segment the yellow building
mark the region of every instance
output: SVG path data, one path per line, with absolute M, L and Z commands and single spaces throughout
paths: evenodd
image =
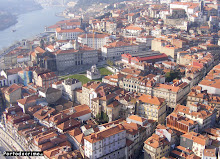
M 165 122 L 166 116 L 166 103 L 165 99 L 156 97 L 154 96 L 142 94 L 138 99 L 137 110 L 138 115 L 142 117 L 148 118 L 149 119 L 154 120 L 161 124 L 163 124 Z
M 153 134 L 152 136 L 147 139 L 144 143 L 144 155 L 146 159 L 148 158 L 155 159 L 160 159 L 165 156 L 168 156 L 170 149 L 170 144 L 168 140 L 163 136 L 163 137 L 158 136 L 160 135 Z
M 18 84 L 14 84 L 10 86 L 4 90 L 4 95 L 6 103 L 6 105 L 13 104 L 11 103 L 16 103 L 18 99 L 21 99 L 21 86 L 17 85 Z

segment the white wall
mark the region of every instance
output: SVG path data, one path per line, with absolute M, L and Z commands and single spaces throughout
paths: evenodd
M 78 117 L 80 119 L 84 121 L 89 120 L 91 117 L 91 113 L 87 113 L 89 114 L 86 114 L 82 116 Z
M 21 58 L 17 58 L 17 63 L 20 63 L 30 61 L 30 57 L 28 56 Z
M 18 84 L 19 82 L 19 80 L 18 82 L 19 78 L 18 74 L 12 74 L 14 75 L 9 75 L 8 78 L 8 82 L 9 86 L 15 83 Z
M 39 95 L 42 97 L 46 98 L 46 94 L 44 92 L 40 91 L 39 90 Z
M 213 87 L 200 84 L 198 85 L 202 87 L 202 90 L 207 90 L 208 93 L 212 94 L 216 94 L 220 95 L 220 89 Z

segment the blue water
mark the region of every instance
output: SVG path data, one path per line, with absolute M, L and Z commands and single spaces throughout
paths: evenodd
M 17 42 L 23 39 L 28 39 L 33 37 L 40 33 L 44 32 L 44 30 L 45 26 L 49 26 L 54 24 L 58 21 L 63 19 L 63 18 L 55 16 L 55 13 L 61 12 L 65 9 L 61 7 L 52 7 L 50 8 L 45 8 L 41 10 L 34 11 L 24 14 L 18 16 L 18 23 L 2 31 L 0 31 L 0 50 L 6 48 Z M 17 30 L 14 32 L 12 32 L 12 30 Z

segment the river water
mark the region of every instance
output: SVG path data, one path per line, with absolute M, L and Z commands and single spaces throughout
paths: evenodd
M 18 23 L 2 31 L 0 31 L 0 50 L 6 48 L 10 46 L 16 42 L 20 41 L 23 39 L 28 39 L 33 37 L 40 33 L 44 32 L 44 30 L 45 26 L 49 26 L 54 24 L 58 21 L 63 19 L 63 18 L 55 16 L 55 14 L 63 11 L 65 9 L 61 7 L 51 7 L 49 8 L 45 8 L 40 10 L 34 11 L 28 13 L 22 14 L 18 16 Z M 17 30 L 15 32 L 11 31 L 13 30 Z

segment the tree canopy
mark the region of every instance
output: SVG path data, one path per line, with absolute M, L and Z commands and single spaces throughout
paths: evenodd
M 106 113 L 102 111 L 101 110 L 101 114 L 100 112 L 96 117 L 96 121 L 100 124 L 108 123 L 109 119 L 107 113 Z
M 181 77 L 180 71 L 179 70 L 173 71 L 173 70 L 169 72 L 168 72 L 165 74 L 166 82 L 170 82 L 174 80 L 175 79 L 180 79 Z

